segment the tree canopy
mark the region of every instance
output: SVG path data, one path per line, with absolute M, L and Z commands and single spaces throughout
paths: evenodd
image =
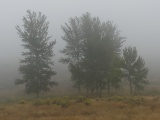
M 22 75 L 22 78 L 15 81 L 15 84 L 25 84 L 25 91 L 28 93 L 36 93 L 38 98 L 41 91 L 48 91 L 50 87 L 58 83 L 51 81 L 51 77 L 57 73 L 52 69 L 53 62 L 52 59 L 53 55 L 54 57 L 53 49 L 52 51 L 54 44 L 55 46 L 56 41 L 49 41 L 51 37 L 51 36 L 48 35 L 49 22 L 46 21 L 47 17 L 41 13 L 31 12 L 29 9 L 26 16 L 23 19 L 23 26 L 22 24 L 23 29 L 22 29 L 18 26 L 16 26 L 16 28 L 17 32 L 23 43 L 22 45 L 26 51 L 22 52 L 22 57 L 23 55 L 24 59 L 20 60 L 21 66 L 20 64 L 19 70 Z
M 135 88 L 135 91 L 136 89 L 139 93 L 140 90 L 143 90 L 143 85 L 148 83 L 148 81 L 146 80 L 148 72 L 148 68 L 145 67 L 145 63 L 141 56 L 138 57 L 136 47 L 133 47 L 133 49 L 130 45 L 129 47 L 124 49 L 123 52 L 124 66 L 125 72 L 125 76 L 128 81 L 129 81 L 130 91 L 131 95 L 133 92 L 133 84 Z
M 119 32 L 116 27 L 113 23 L 109 21 L 105 22 L 101 22 L 99 18 L 97 17 L 92 17 L 88 12 L 80 17 L 69 18 L 69 24 L 67 23 L 63 26 L 62 27 L 63 33 L 64 31 L 64 36 L 62 36 L 62 39 L 67 43 L 64 49 L 60 52 L 67 56 L 60 59 L 60 61 L 64 63 L 69 63 L 69 69 L 73 77 L 72 77 L 74 82 L 80 87 L 86 87 L 88 92 L 91 91 L 92 93 L 95 89 L 101 94 L 102 89 L 104 88 L 107 82 L 107 77 L 111 69 L 110 68 L 114 57 L 120 55 L 124 37 L 121 37 Z

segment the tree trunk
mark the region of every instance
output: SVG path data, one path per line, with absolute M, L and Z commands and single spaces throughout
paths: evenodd
M 99 95 L 101 98 L 102 94 L 102 88 L 100 84 L 100 91 Z
M 97 97 L 99 94 L 99 87 L 97 85 L 96 89 Z
M 131 79 L 129 79 L 130 88 L 130 92 L 132 95 L 132 83 Z
M 37 91 L 37 98 L 39 98 L 39 91 Z
M 90 88 L 91 92 L 92 96 L 94 92 L 94 87 L 93 84 Z
M 88 97 L 89 90 L 89 86 L 87 84 L 87 95 Z
M 78 87 L 79 93 L 80 95 L 81 92 L 81 87 L 80 83 Z
M 107 80 L 108 84 L 107 85 L 108 94 L 110 94 L 110 84 L 109 80 Z
M 39 89 L 40 86 L 39 85 L 39 77 L 40 79 L 39 74 L 39 55 L 40 54 L 36 53 L 36 77 L 37 87 L 37 91 L 36 89 L 37 93 L 37 98 L 39 98 L 40 87 Z

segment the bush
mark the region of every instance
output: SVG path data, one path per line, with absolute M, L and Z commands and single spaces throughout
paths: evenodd
M 88 99 L 87 98 L 84 102 L 85 105 L 90 105 L 91 103 L 92 102 Z
M 60 100 L 61 99 L 57 97 L 52 99 L 52 104 L 58 104 Z
M 46 99 L 42 100 L 42 103 L 46 105 L 50 105 L 52 103 L 51 99 L 47 98 L 49 99 Z
M 113 96 L 106 99 L 109 101 L 123 101 L 127 98 L 120 96 Z
M 76 99 L 77 104 L 78 103 L 81 103 L 85 101 L 86 99 L 86 98 L 82 96 L 78 96 Z
M 65 96 L 61 98 L 58 97 L 53 99 L 52 100 L 52 104 L 60 105 L 60 106 L 65 108 L 69 106 L 70 105 L 70 101 L 69 97 Z
M 133 97 L 128 97 L 125 102 L 130 104 L 139 105 L 143 103 L 144 103 L 144 99 L 142 97 L 138 97 L 134 96 L 135 97 L 131 96 Z
M 25 100 L 21 100 L 20 99 L 19 104 L 25 104 L 27 102 Z
M 139 105 L 143 103 L 144 101 L 143 97 L 135 96 L 123 97 L 125 96 L 114 96 L 109 98 L 106 100 L 111 101 L 120 101 L 130 104 L 135 104 Z
M 70 105 L 70 102 L 67 100 L 62 100 L 60 104 L 61 107 L 66 108 Z
M 38 99 L 33 101 L 33 105 L 38 105 L 36 106 L 43 105 L 44 105 L 44 103 L 42 99 Z

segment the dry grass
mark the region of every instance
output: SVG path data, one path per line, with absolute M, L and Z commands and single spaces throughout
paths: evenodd
M 64 108 L 60 106 L 55 104 L 51 104 L 33 105 L 33 101 L 28 101 L 17 103 L 10 105 L 1 105 L 0 108 L 0 120 L 159 120 L 160 116 L 160 102 L 159 97 L 113 97 L 109 99 L 108 98 L 104 99 L 97 99 L 99 100 L 94 99 L 90 99 L 90 105 L 87 105 L 82 102 L 78 103 L 71 100 L 71 102 L 69 106 Z M 136 102 L 139 101 L 141 102 Z

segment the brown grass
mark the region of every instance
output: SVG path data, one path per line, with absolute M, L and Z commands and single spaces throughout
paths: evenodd
M 1 105 L 0 108 L 0 120 L 159 120 L 160 116 L 160 101 L 158 97 L 157 98 L 153 97 L 143 97 L 143 101 L 139 104 L 137 104 L 137 98 L 132 97 L 128 99 L 127 97 L 122 98 L 122 99 L 118 98 L 118 99 L 114 97 L 113 99 L 108 100 L 107 98 L 105 99 L 100 99 L 98 100 L 94 99 L 90 99 L 91 102 L 90 105 L 86 105 L 83 103 L 77 103 L 72 101 L 68 108 L 64 108 L 58 105 L 54 104 L 46 105 L 48 104 L 38 105 L 33 105 L 33 101 L 27 101 L 22 104 L 18 103 L 17 103 L 10 105 Z M 138 97 L 138 100 L 142 99 L 140 98 Z

